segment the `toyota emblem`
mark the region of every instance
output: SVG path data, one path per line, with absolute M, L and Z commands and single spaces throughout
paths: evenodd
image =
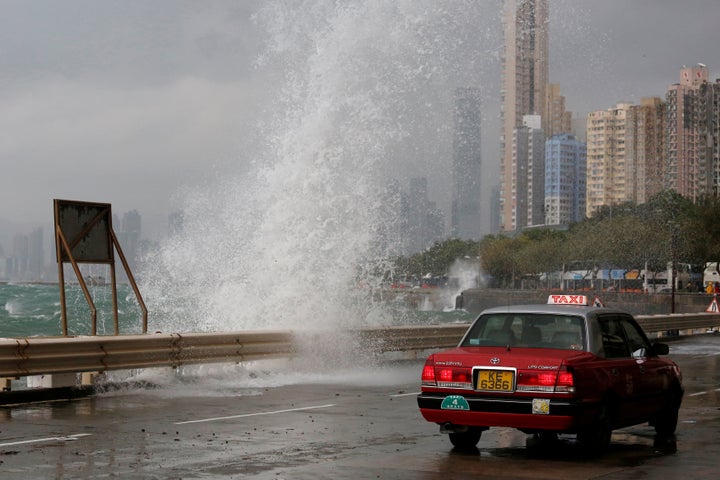
M 491 364 L 496 365 L 500 363 L 500 358 L 496 357 L 494 357 L 490 359 Z

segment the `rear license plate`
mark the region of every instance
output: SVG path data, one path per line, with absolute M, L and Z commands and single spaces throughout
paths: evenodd
M 477 390 L 504 392 L 512 392 L 514 385 L 514 372 L 510 370 L 479 370 L 476 385 Z

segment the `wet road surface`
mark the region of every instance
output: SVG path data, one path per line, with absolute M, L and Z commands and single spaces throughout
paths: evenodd
M 292 372 L 293 363 L 285 360 L 272 365 L 204 367 L 180 376 L 165 371 L 149 374 L 145 388 L 122 389 L 75 401 L 0 408 L 0 479 L 63 478 L 213 479 L 228 478 L 273 479 L 373 479 L 458 480 L 471 479 L 651 479 L 658 478 L 717 479 L 720 473 L 720 335 L 688 338 L 671 343 L 671 356 L 682 367 L 686 392 L 675 439 L 655 439 L 653 428 L 643 425 L 615 431 L 609 453 L 591 461 L 580 456 L 572 436 L 568 436 L 552 447 L 526 446 L 528 436 L 511 429 L 493 429 L 483 434 L 477 452 L 454 452 L 447 438 L 420 416 L 416 402 L 422 360 L 394 362 L 366 370 L 335 372 Z

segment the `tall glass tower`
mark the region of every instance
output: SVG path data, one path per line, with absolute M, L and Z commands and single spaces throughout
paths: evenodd
M 517 208 L 518 180 L 518 169 L 514 162 L 512 141 L 515 129 L 523 126 L 523 117 L 527 115 L 540 115 L 542 130 L 548 132 L 552 130 L 547 123 L 550 119 L 546 111 L 546 90 L 549 79 L 548 54 L 548 23 L 549 17 L 548 0 L 505 0 L 503 17 L 504 27 L 504 43 L 502 93 L 502 106 L 501 115 L 503 124 L 500 142 L 501 161 L 500 220 L 500 228 L 504 231 L 514 231 L 518 226 Z
M 456 88 L 454 101 L 453 160 L 453 188 L 451 222 L 451 233 L 453 237 L 468 240 L 479 240 L 481 236 L 480 221 L 481 217 L 481 109 L 480 92 L 478 88 Z

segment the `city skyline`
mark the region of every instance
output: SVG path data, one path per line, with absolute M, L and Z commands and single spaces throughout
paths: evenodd
M 110 6 L 87 10 L 80 2 L 69 2 L 62 12 L 50 3 L 39 2 L 32 8 L 8 1 L 3 23 L 4 92 L 0 96 L 0 107 L 8 113 L 0 125 L 5 139 L 0 145 L 3 185 L 0 206 L 0 229 L 18 229 L 27 232 L 40 225 L 50 232 L 53 198 L 109 202 L 118 211 L 139 210 L 152 226 L 181 206 L 184 196 L 213 187 L 228 171 L 241 176 L 251 162 L 239 157 L 250 141 L 239 134 L 263 107 L 251 98 L 263 89 L 272 72 L 257 73 L 264 40 L 260 27 L 249 19 L 263 2 L 219 2 L 209 9 L 194 8 L 191 2 L 173 2 L 140 8 Z M 707 63 L 711 82 L 719 76 L 720 56 L 713 48 L 720 36 L 712 24 L 720 10 L 717 2 L 696 0 L 683 5 L 668 1 L 604 2 L 550 0 L 550 82 L 560 84 L 568 109 L 580 116 L 597 109 L 607 109 L 622 101 L 638 103 L 643 96 L 662 96 L 683 65 Z M 498 157 L 501 23 L 500 2 L 467 2 L 468 21 L 489 17 L 477 42 L 467 47 L 480 51 L 468 56 L 470 74 L 447 86 L 448 97 L 455 87 L 477 84 L 483 88 L 483 178 L 486 203 L 499 177 L 495 164 Z M 447 214 L 450 204 L 448 171 L 452 156 L 447 148 L 441 163 L 422 156 L 412 176 L 429 178 L 429 197 Z M 403 153 L 398 169 L 406 168 L 412 156 Z M 98 21 L 95 27 L 87 22 L 90 17 Z
M 57 272 L 56 248 L 54 228 L 46 229 L 39 225 L 30 231 L 17 231 L 0 236 L 0 282 L 9 281 L 32 282 L 54 280 Z M 156 243 L 143 236 L 142 229 L 143 222 L 141 213 L 135 210 L 122 213 L 116 212 L 112 214 L 113 232 L 117 237 L 125 256 L 131 267 L 135 265 L 145 248 L 150 244 Z M 173 214 L 167 220 L 168 229 L 173 222 Z M 119 272 L 120 278 L 126 278 L 122 268 Z M 171 235 L 172 231 L 168 230 L 167 234 Z

